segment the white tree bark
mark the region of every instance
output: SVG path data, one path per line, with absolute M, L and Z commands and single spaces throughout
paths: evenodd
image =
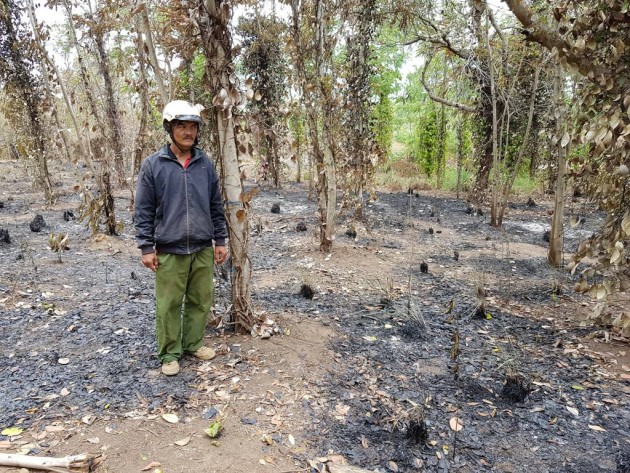
M 60 458 L 46 457 L 36 457 L 24 455 L 0 453 L 0 465 L 11 467 L 34 469 L 53 471 L 59 471 L 58 468 L 74 469 L 86 471 L 90 462 L 88 454 L 82 454 Z
M 244 198 L 239 156 L 235 132 L 235 126 L 232 111 L 236 104 L 219 101 L 214 104 L 219 157 L 221 165 L 221 180 L 224 196 L 227 201 L 225 212 L 229 233 L 229 245 L 231 258 L 232 320 L 240 331 L 250 331 L 256 321 L 251 305 L 251 285 L 252 269 L 248 254 L 249 220 L 249 206 L 248 199 Z M 215 97 L 222 90 L 228 91 L 228 97 L 240 96 L 240 93 L 230 81 L 232 62 L 232 41 L 228 30 L 230 9 L 226 3 L 222 3 L 220 9 L 215 0 L 205 0 L 205 13 L 199 24 L 206 54 L 206 74 Z
M 148 14 L 146 3 L 142 2 L 138 7 L 140 9 L 141 25 L 144 35 L 149 54 L 150 61 L 155 77 L 160 97 L 165 106 L 170 100 L 170 96 L 165 87 L 163 78 L 162 69 L 160 68 L 151 32 L 151 26 Z

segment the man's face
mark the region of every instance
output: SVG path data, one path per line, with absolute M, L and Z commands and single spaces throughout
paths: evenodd
M 185 148 L 191 148 L 194 144 L 198 131 L 198 125 L 196 122 L 188 121 L 176 121 L 173 127 L 173 135 L 176 142 L 181 146 Z

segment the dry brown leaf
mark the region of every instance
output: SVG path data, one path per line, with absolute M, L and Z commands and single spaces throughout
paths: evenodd
M 333 463 L 341 464 L 345 464 L 347 463 L 344 456 L 342 455 L 337 454 L 335 455 L 330 455 L 328 456 L 328 460 Z
M 152 461 L 147 465 L 144 467 L 143 467 L 141 471 L 147 471 L 153 468 L 157 468 L 161 466 L 161 463 L 156 461 Z
M 599 426 L 595 425 L 593 425 L 589 424 L 588 427 L 593 430 L 600 432 L 606 432 L 606 429 L 603 428 Z
M 64 431 L 65 429 L 65 427 L 60 425 L 50 425 L 45 427 L 45 431 L 50 432 L 57 432 Z
M 464 425 L 462 420 L 460 418 L 456 417 L 452 417 L 449 422 L 450 427 L 453 431 L 458 432 L 463 429 Z
M 0 441 L 0 450 L 8 450 L 14 447 L 14 444 L 10 441 Z
M 167 422 L 173 424 L 178 423 L 179 421 L 179 419 L 177 415 L 172 413 L 164 413 L 166 414 L 162 414 L 162 418 Z

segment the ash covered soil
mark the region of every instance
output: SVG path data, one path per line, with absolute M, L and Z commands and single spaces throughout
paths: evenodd
M 220 355 L 208 364 L 184 358 L 180 376 L 162 378 L 155 355 L 152 275 L 142 267 L 134 244 L 128 191 L 117 193 L 117 216 L 125 225 L 120 236 L 94 235 L 65 211 L 78 215 L 79 200 L 68 177 L 58 187 L 58 203 L 47 208 L 14 162 L 0 162 L 0 228 L 9 233 L 0 245 L 0 429 L 17 426 L 25 431 L 16 437 L 0 436 L 0 451 L 59 456 L 86 449 L 106 456 L 96 471 L 137 471 L 153 460 L 160 460 L 166 472 L 246 471 L 250 472 L 319 471 L 341 461 L 372 471 L 630 472 L 629 364 L 627 344 L 598 342 L 589 337 L 594 329 L 580 326 L 594 302 L 573 292 L 573 276 L 547 266 L 544 233 L 550 226 L 550 202 L 540 195 L 532 207 L 522 198 L 510 206 L 503 230 L 490 228 L 487 215 L 470 210 L 466 202 L 444 193 L 382 193 L 366 208 L 365 221 L 357 224 L 342 212 L 331 255 L 317 249 L 316 206 L 304 184 L 289 183 L 282 189 L 263 188 L 254 200 L 250 249 L 253 268 L 252 297 L 255 313 L 274 322 L 278 331 L 269 339 L 231 334 L 222 322 L 210 324 L 206 339 Z M 583 200 L 569 204 L 566 218 L 579 217 L 582 223 L 565 231 L 566 258 L 604 219 Z M 229 311 L 229 284 L 218 271 L 216 281 L 216 322 Z M 226 424 L 220 445 L 210 445 L 202 427 L 218 417 Z M 70 235 L 60 264 L 47 246 L 50 232 Z M 36 214 L 42 215 L 47 227 L 36 233 L 29 227 Z M 165 412 L 179 415 L 175 427 L 163 419 Z

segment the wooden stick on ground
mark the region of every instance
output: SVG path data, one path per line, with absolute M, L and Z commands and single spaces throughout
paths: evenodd
M 327 463 L 328 470 L 332 473 L 372 473 L 372 471 L 352 466 L 332 463 Z
M 59 471 L 59 468 L 65 468 L 69 471 L 74 471 L 79 472 L 83 471 L 88 472 L 90 460 L 87 453 L 59 458 L 49 457 L 38 457 L 15 454 L 8 454 L 0 453 L 0 465 L 6 466 L 54 471 Z

